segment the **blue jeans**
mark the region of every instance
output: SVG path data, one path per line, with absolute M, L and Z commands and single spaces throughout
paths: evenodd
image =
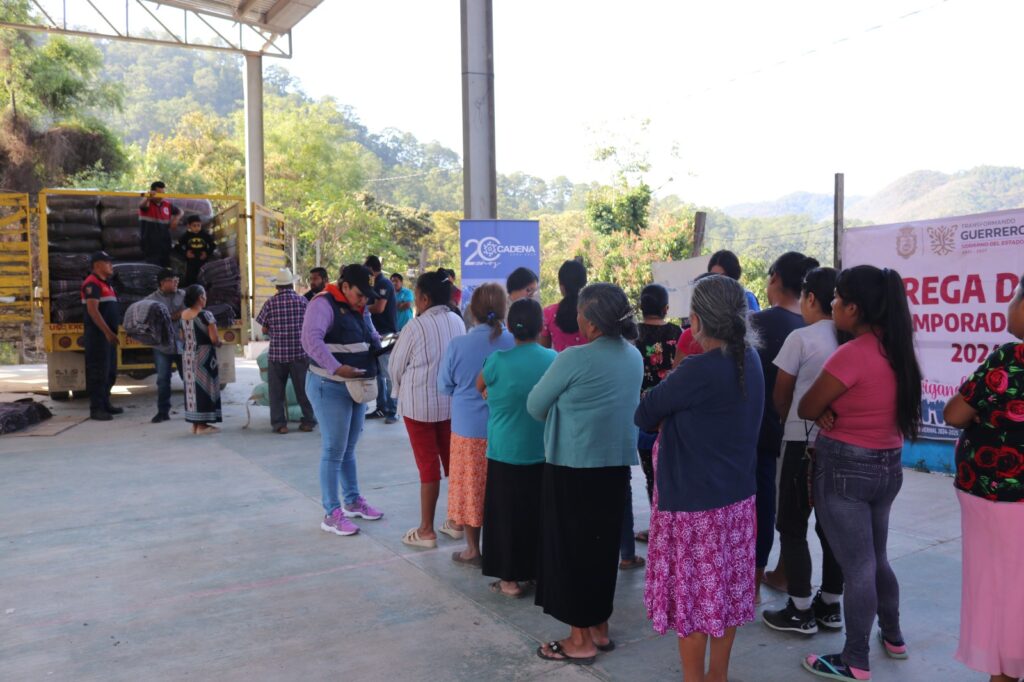
M 845 583 L 843 606 L 845 611 L 846 641 L 841 659 L 848 665 L 867 670 L 870 635 L 876 613 L 883 636 L 889 641 L 900 642 L 902 638 L 899 622 L 899 584 L 887 558 L 887 539 L 891 506 L 903 483 L 901 449 L 877 450 L 850 445 L 819 435 L 815 445 L 815 464 L 813 486 L 815 512 L 825 531 L 829 543 L 841 568 Z
M 376 407 L 386 417 L 395 417 L 397 413 L 397 401 L 391 396 L 392 386 L 392 381 L 389 372 L 389 364 L 390 352 L 378 357 L 378 373 L 377 377 L 378 395 Z
M 306 392 L 321 430 L 321 447 L 320 478 L 322 502 L 325 514 L 329 515 L 341 506 L 339 495 L 339 483 L 345 504 L 354 504 L 360 496 L 357 479 L 357 469 L 355 447 L 363 428 L 366 406 L 353 401 L 344 383 L 330 380 L 310 372 L 306 375 Z
M 156 369 L 158 394 L 157 399 L 159 414 L 168 415 L 171 407 L 171 367 L 172 363 L 176 366 L 179 377 L 183 378 L 183 367 L 181 354 L 169 354 L 153 349 L 153 356 Z

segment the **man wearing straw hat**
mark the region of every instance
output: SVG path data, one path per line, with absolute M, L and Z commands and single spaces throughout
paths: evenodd
M 270 278 L 270 282 L 276 286 L 276 294 L 265 302 L 256 320 L 270 340 L 268 355 L 268 379 L 271 425 L 274 432 L 281 434 L 288 434 L 287 396 L 286 391 L 287 380 L 291 378 L 297 400 L 302 410 L 300 430 L 305 432 L 312 431 L 316 423 L 314 413 L 305 391 L 305 382 L 309 361 L 301 343 L 301 335 L 307 300 L 295 292 L 294 285 L 298 278 L 287 268 L 281 268 L 275 277 Z

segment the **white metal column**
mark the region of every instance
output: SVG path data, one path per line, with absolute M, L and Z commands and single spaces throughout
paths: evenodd
M 496 180 L 492 0 L 461 0 L 462 97 L 463 103 L 464 215 L 466 219 L 496 219 Z
M 253 202 L 265 204 L 264 161 L 263 91 L 262 56 L 258 54 L 245 54 L 244 98 L 245 110 L 246 167 L 246 198 L 247 202 L 246 213 L 250 211 Z

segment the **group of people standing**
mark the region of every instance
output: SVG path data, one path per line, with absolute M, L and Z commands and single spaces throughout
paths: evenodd
M 158 274 L 158 289 L 147 298 L 166 307 L 175 332 L 169 347 L 153 349 L 157 378 L 157 413 L 150 421 L 159 423 L 170 419 L 172 366 L 176 366 L 185 386 L 186 421 L 190 422 L 193 434 L 204 435 L 219 432 L 213 424 L 221 421 L 220 387 L 217 364 L 216 350 L 222 345 L 213 316 L 206 309 L 206 291 L 200 284 L 193 284 L 183 291 L 178 288 L 179 275 L 166 267 Z M 87 390 L 90 400 L 90 419 L 108 422 L 125 410 L 111 404 L 110 395 L 117 376 L 117 348 L 120 342 L 117 331 L 121 321 L 117 296 L 113 286 L 113 259 L 105 252 L 97 252 L 91 256 L 91 274 L 82 282 L 81 301 L 86 310 L 84 332 Z
M 494 593 L 516 599 L 533 592 L 536 605 L 570 628 L 567 636 L 538 647 L 538 657 L 584 665 L 616 647 L 608 632 L 618 572 L 645 563 L 635 554 L 634 540 L 648 541 L 645 605 L 656 632 L 676 631 L 685 680 L 726 680 L 736 628 L 753 619 L 775 530 L 781 534 L 781 560 L 770 581 L 789 593 L 785 607 L 761 613 L 765 626 L 805 636 L 846 627 L 845 645 L 841 652 L 807 655 L 801 665 L 816 676 L 842 680 L 870 680 L 869 645 L 876 615 L 878 646 L 892 659 L 910 656 L 899 618 L 899 584 L 886 556 L 889 514 L 903 481 L 901 449 L 920 429 L 921 382 L 907 297 L 898 272 L 864 265 L 838 272 L 796 252 L 784 253 L 769 268 L 766 310 L 752 311 L 751 293 L 741 286 L 738 258 L 726 252 L 713 255 L 707 272 L 694 283 L 688 330 L 668 322 L 668 292 L 654 284 L 643 289 L 638 322 L 631 302 L 615 284 L 588 283 L 584 264 L 568 260 L 559 271 L 561 302 L 543 309 L 536 300 L 537 274 L 521 268 L 502 287 L 492 283 L 475 288 L 464 319 L 452 305 L 452 277 L 443 271 L 422 274 L 412 294 L 416 314 L 393 345 L 388 370 L 420 476 L 420 523 L 402 537 L 409 546 L 432 549 L 442 534 L 466 543 L 450 557 L 457 564 L 482 570 Z M 968 381 L 947 409 L 947 422 L 967 427 L 958 447 L 957 492 L 964 510 L 964 594 L 959 659 L 1001 681 L 1024 675 L 1024 597 L 1017 572 L 1024 532 L 1021 502 L 1024 343 L 1003 345 Z M 373 292 L 373 275 L 360 266 L 347 266 L 339 283 L 331 330 L 316 330 L 328 339 L 314 360 L 322 373 L 339 377 L 353 406 L 359 402 L 353 381 L 370 382 L 374 341 L 359 307 Z M 330 439 L 338 467 L 321 471 L 322 482 L 342 480 L 343 501 L 325 491 L 325 530 L 336 531 L 345 517 L 380 518 L 357 492 L 354 450 L 360 424 L 353 407 L 344 437 Z M 641 463 L 652 508 L 649 530 L 633 535 L 630 466 Z M 821 589 L 813 593 L 807 531 L 812 510 L 823 556 Z M 1009 308 L 1009 332 L 1024 337 L 1024 279 Z M 449 477 L 447 507 L 438 525 L 436 518 L 442 476 Z

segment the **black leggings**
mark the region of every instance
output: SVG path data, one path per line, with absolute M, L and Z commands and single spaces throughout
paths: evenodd
M 812 508 L 809 493 L 809 475 L 812 462 L 806 455 L 806 443 L 802 441 L 786 441 L 784 450 L 779 487 L 779 501 L 777 521 L 777 528 L 780 534 L 781 553 L 785 568 L 789 595 L 796 597 L 811 597 L 812 564 L 807 540 L 808 522 Z M 823 553 L 823 573 L 821 589 L 826 592 L 840 595 L 843 591 L 843 575 L 840 567 L 825 536 L 821 523 L 817 520 L 814 528 L 821 544 Z

